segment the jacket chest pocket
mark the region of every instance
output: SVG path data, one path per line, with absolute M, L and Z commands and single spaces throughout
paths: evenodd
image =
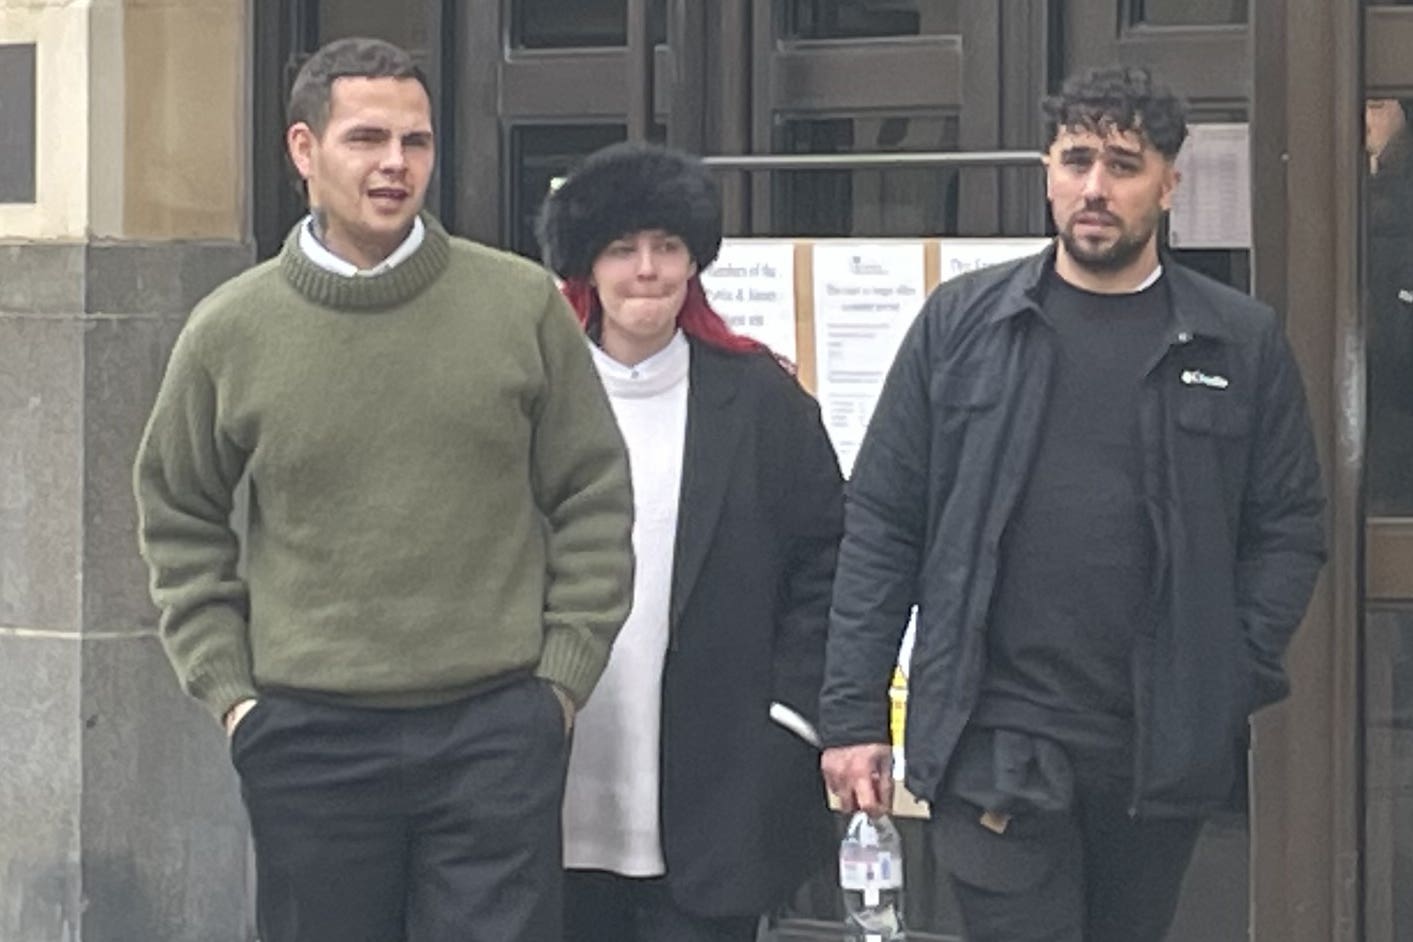
M 933 408 L 944 414 L 955 412 L 977 412 L 992 408 L 1001 400 L 1001 383 L 996 371 L 969 370 L 965 371 L 950 371 L 933 375 L 930 384 L 930 396 Z
M 1249 403 L 1237 400 L 1224 393 L 1204 390 L 1184 390 L 1178 395 L 1174 413 L 1177 426 L 1186 432 L 1204 436 L 1212 436 L 1223 439 L 1243 439 L 1249 437 L 1252 420 L 1252 409 Z
M 1179 485 L 1179 492 L 1189 496 L 1202 494 L 1215 498 L 1219 495 L 1228 531 L 1233 535 L 1237 532 L 1250 452 L 1253 416 L 1252 403 L 1237 400 L 1229 394 L 1210 390 L 1183 390 L 1174 406 L 1176 474 L 1187 486 Z

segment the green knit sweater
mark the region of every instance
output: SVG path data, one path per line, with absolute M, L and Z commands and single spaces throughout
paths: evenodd
M 134 467 L 142 552 L 150 567 L 163 644 L 186 690 L 218 714 L 267 687 L 300 689 L 362 705 L 408 707 L 447 702 L 517 674 L 539 674 L 583 703 L 600 675 L 631 598 L 631 497 L 625 449 L 580 330 L 547 273 L 528 261 L 449 236 L 430 216 L 425 240 L 413 255 L 392 270 L 374 277 L 343 277 L 316 266 L 298 249 L 297 228 L 278 257 L 226 283 L 198 305 L 176 343 Z M 231 526 L 232 494 L 243 473 L 250 479 L 245 571 L 237 570 L 240 547 Z

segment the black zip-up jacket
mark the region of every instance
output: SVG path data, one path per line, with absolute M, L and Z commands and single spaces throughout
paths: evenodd
M 1138 632 L 1134 642 L 1135 745 L 1133 814 L 1161 816 L 1197 815 L 1222 806 L 1229 796 L 1250 712 L 1288 694 L 1281 658 L 1305 611 L 1323 560 L 1323 493 L 1302 383 L 1279 321 L 1271 308 L 1163 258 L 1173 316 L 1169 345 L 1144 374 L 1140 410 L 1146 508 L 1155 538 L 1154 589 L 1159 617 Z M 986 631 L 1002 533 L 1027 480 L 1045 414 L 1055 346 L 1038 310 L 1042 286 L 1054 262 L 1054 247 L 1039 255 L 962 276 L 934 290 L 906 336 L 884 386 L 846 491 L 845 534 L 834 588 L 820 727 L 826 747 L 887 741 L 888 678 L 911 607 L 917 605 L 917 633 L 911 661 L 906 729 L 907 785 L 919 797 L 934 797 L 975 705 L 986 663 Z

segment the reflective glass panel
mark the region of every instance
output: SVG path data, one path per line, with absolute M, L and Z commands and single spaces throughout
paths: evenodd
M 952 168 L 929 169 L 827 170 L 777 172 L 773 186 L 772 229 L 774 233 L 804 236 L 915 236 L 955 233 L 957 215 L 957 171 Z M 778 152 L 835 154 L 898 151 L 950 151 L 958 149 L 959 123 L 956 115 L 879 115 L 814 119 L 787 119 L 780 124 Z
M 786 37 L 804 39 L 837 39 L 894 36 L 946 34 L 953 35 L 960 33 L 960 0 L 789 0 L 785 7 L 786 12 L 783 33 Z
M 1249 0 L 1130 0 L 1130 23 L 1157 26 L 1191 26 L 1243 24 L 1249 20 Z
M 425 12 L 425 3 L 415 1 L 397 4 L 352 4 L 338 0 L 321 0 L 318 7 L 318 23 L 320 44 L 341 38 L 359 36 L 375 37 L 395 44 L 409 51 L 424 49 L 427 43 Z
M 1365 815 L 1365 874 L 1367 898 L 1364 939 L 1399 942 L 1413 938 L 1413 860 L 1413 608 L 1370 609 L 1365 620 L 1365 720 L 1364 743 L 1366 792 Z
M 521 254 L 538 260 L 540 253 L 534 230 L 535 218 L 554 178 L 564 175 L 584 156 L 600 148 L 625 139 L 626 127 L 621 124 L 596 124 L 592 125 L 520 125 L 511 130 L 510 193 L 512 219 L 511 248 Z
M 1365 106 L 1365 148 L 1368 164 L 1365 204 L 1366 250 L 1365 310 L 1368 390 L 1366 477 L 1367 510 L 1374 515 L 1413 515 L 1413 123 L 1413 99 L 1370 99 Z
M 516 47 L 533 48 L 608 47 L 626 46 L 626 0 L 519 0 L 512 5 L 512 42 Z
M 512 44 L 520 48 L 546 48 L 620 47 L 627 44 L 627 0 L 517 0 L 512 6 Z M 656 45 L 666 41 L 666 0 L 652 0 L 648 7 L 648 27 L 650 40 Z

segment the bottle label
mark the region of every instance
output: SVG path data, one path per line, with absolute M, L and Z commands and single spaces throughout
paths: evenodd
M 902 867 L 891 852 L 881 851 L 854 859 L 840 859 L 840 884 L 842 889 L 863 892 L 902 888 Z

